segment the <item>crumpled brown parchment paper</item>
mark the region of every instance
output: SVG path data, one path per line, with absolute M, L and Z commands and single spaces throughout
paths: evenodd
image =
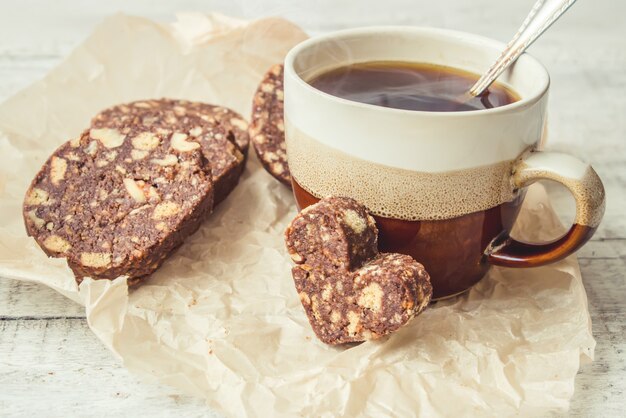
M 247 22 L 216 15 L 185 14 L 172 25 L 161 25 L 144 19 L 120 15 L 109 18 L 54 71 L 0 106 L 0 277 L 44 283 L 85 306 L 89 327 L 131 370 L 206 399 L 208 405 L 230 416 L 511 416 L 531 416 L 568 407 L 580 363 L 593 358 L 594 341 L 581 277 L 575 257 L 547 267 L 531 269 L 495 269 L 466 295 L 430 306 L 416 321 L 390 337 L 345 349 L 328 347 L 317 341 L 309 326 L 290 277 L 291 263 L 283 248 L 282 230 L 296 213 L 291 193 L 263 171 L 252 154 L 240 185 L 200 229 L 141 287 L 128 293 L 125 277 L 111 282 L 86 280 L 79 290 L 63 259 L 47 259 L 24 230 L 21 215 L 22 197 L 30 180 L 53 149 L 85 128 L 91 116 L 106 106 L 137 99 L 167 97 L 206 101 L 227 106 L 249 116 L 252 94 L 263 72 L 306 36 L 299 28 L 281 18 Z M 563 230 L 541 186 L 530 189 L 517 226 L 516 236 L 532 240 L 550 239 Z

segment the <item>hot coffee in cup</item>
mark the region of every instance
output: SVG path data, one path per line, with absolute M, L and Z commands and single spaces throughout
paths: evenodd
M 301 209 L 328 195 L 351 197 L 364 204 L 378 221 L 380 251 L 407 253 L 425 265 L 431 276 L 435 299 L 464 292 L 482 278 L 492 264 L 513 267 L 537 266 L 558 260 L 574 252 L 591 237 L 602 217 L 604 206 L 604 192 L 601 182 L 591 167 L 568 155 L 538 151 L 543 138 L 549 77 L 539 62 L 524 54 L 484 96 L 468 102 L 458 100 L 478 77 L 473 75 L 485 69 L 502 48 L 501 44 L 477 36 L 444 30 L 409 28 L 371 28 L 345 31 L 308 40 L 291 50 L 285 61 L 285 125 L 288 159 L 297 203 Z M 524 198 L 524 187 L 540 179 L 554 179 L 570 189 L 576 198 L 577 212 L 575 223 L 566 235 L 551 243 L 533 244 L 516 241 L 508 236 Z
M 519 100 L 516 94 L 501 84 L 496 82 L 484 93 L 479 97 L 473 97 L 467 94 L 472 85 L 479 79 L 477 75 L 453 68 L 430 64 L 396 61 L 373 61 L 364 63 L 357 63 L 337 68 L 324 73 L 308 81 L 312 86 L 326 93 L 342 98 L 363 103 L 399 109 L 423 111 L 450 112 L 487 109 L 502 106 Z

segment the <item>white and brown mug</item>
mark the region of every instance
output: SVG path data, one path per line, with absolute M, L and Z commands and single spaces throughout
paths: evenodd
M 544 136 L 549 85 L 549 74 L 537 60 L 526 54 L 498 79 L 518 94 L 521 100 L 501 107 L 483 110 L 444 113 L 394 109 L 350 101 L 327 94 L 311 86 L 308 81 L 329 70 L 350 64 L 374 61 L 420 62 L 447 66 L 477 73 L 483 72 L 503 48 L 501 43 L 471 34 L 431 28 L 376 27 L 342 31 L 310 39 L 294 47 L 286 57 L 284 78 L 286 142 L 293 188 L 297 203 L 301 209 L 328 195 L 351 197 L 364 204 L 375 217 L 380 231 L 379 244 L 381 251 L 409 254 L 425 265 L 431 276 L 435 299 L 462 293 L 480 280 L 492 265 L 515 267 L 539 266 L 559 260 L 573 253 L 589 240 L 603 217 L 605 199 L 601 180 L 590 166 L 569 155 L 538 150 Z M 525 187 L 541 179 L 550 179 L 561 183 L 571 191 L 576 201 L 576 221 L 564 236 L 550 243 L 524 243 L 508 237 L 525 196 Z

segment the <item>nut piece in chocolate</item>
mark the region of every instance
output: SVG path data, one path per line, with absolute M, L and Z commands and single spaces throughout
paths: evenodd
M 283 64 L 276 64 L 266 73 L 254 96 L 251 122 L 249 130 L 250 137 L 257 155 L 265 169 L 274 177 L 287 186 L 291 188 L 291 178 L 287 162 L 286 147 L 284 129 L 284 118 L 283 113 L 284 109 L 283 96 Z
M 292 270 L 295 286 L 314 332 L 320 340 L 327 344 L 338 344 L 376 339 L 394 332 L 423 310 L 428 304 L 433 294 L 429 276 L 424 267 L 409 256 L 391 253 L 377 253 L 377 230 L 374 219 L 369 215 L 364 207 L 351 198 L 329 197 L 301 211 L 291 223 L 285 233 L 287 250 L 296 265 Z

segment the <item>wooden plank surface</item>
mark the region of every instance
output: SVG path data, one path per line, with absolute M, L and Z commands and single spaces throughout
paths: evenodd
M 626 140 L 626 33 L 621 22 L 626 6 L 623 2 L 587 2 L 577 3 L 568 14 L 531 48 L 531 52 L 545 64 L 552 76 L 550 107 L 550 148 L 568 151 L 592 163 L 605 182 L 608 199 L 605 219 L 593 240 L 579 254 L 581 269 L 588 294 L 594 335 L 597 340 L 596 361 L 582 368 L 576 382 L 576 392 L 569 415 L 584 417 L 620 417 L 625 415 L 626 369 L 626 320 L 624 315 L 626 260 Z M 174 2 L 147 0 L 98 2 L 94 0 L 18 1 L 0 0 L 0 101 L 43 76 L 89 33 L 93 26 L 106 16 L 119 11 L 166 21 L 178 10 L 218 11 L 247 18 L 279 14 L 291 18 L 312 33 L 348 27 L 377 24 L 399 24 L 437 26 L 475 32 L 505 41 L 519 24 L 533 1 L 499 2 L 483 0 L 443 0 L 432 2 L 414 0 L 304 1 L 283 0 L 241 1 L 199 1 L 187 0 Z M 162 416 L 175 414 L 183 416 L 213 416 L 201 401 L 180 395 L 170 388 L 142 381 L 129 374 L 88 329 L 82 308 L 46 287 L 0 279 L 0 416 L 84 416 L 103 415 Z M 573 204 L 566 191 L 550 185 L 552 196 L 565 221 L 573 219 Z

